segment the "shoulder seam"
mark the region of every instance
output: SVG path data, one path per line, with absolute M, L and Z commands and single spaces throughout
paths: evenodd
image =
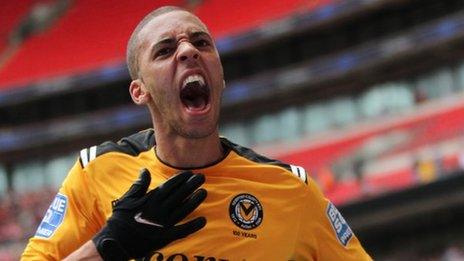
M 308 176 L 306 170 L 302 167 L 290 164 L 289 166 L 291 167 L 291 172 L 300 179 L 307 185 L 308 185 Z
M 222 138 L 223 143 L 239 155 L 247 159 L 256 163 L 263 164 L 267 164 L 283 168 L 285 170 L 290 172 L 302 181 L 308 186 L 308 178 L 306 170 L 302 167 L 285 163 L 281 161 L 275 159 L 271 159 L 264 156 L 255 152 L 251 149 L 240 146 L 230 141 L 225 138 Z
M 85 168 L 88 164 L 99 156 L 107 153 L 114 152 L 119 152 L 131 156 L 136 156 L 141 153 L 150 150 L 155 144 L 154 135 L 154 131 L 151 129 L 147 129 L 123 138 L 117 142 L 107 141 L 89 148 L 85 148 L 80 151 L 79 156 L 79 160 L 82 168 Z
M 93 160 L 96 158 L 96 154 L 97 146 L 91 146 L 93 147 L 82 149 L 80 152 L 80 158 L 81 166 L 84 168 Z

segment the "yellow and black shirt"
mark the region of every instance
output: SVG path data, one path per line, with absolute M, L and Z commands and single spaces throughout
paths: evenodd
M 221 137 L 222 144 L 228 151 L 225 157 L 216 163 L 192 172 L 205 174 L 206 182 L 202 187 L 208 191 L 207 199 L 186 219 L 202 216 L 206 217 L 207 223 L 203 229 L 185 238 L 173 242 L 155 253 L 152 260 L 287 260 L 371 260 L 346 222 L 332 203 L 325 198 L 303 168 L 287 164 L 261 156 L 251 150 L 235 144 Z M 23 254 L 22 259 L 59 260 L 67 256 L 93 237 L 105 224 L 112 212 L 111 202 L 121 197 L 138 177 L 140 170 L 145 167 L 150 171 L 152 178 L 150 190 L 180 171 L 162 162 L 158 159 L 154 150 L 154 139 L 153 130 L 146 130 L 123 139 L 116 143 L 108 142 L 81 151 L 80 157 L 70 172 L 48 210 L 35 235 L 30 240 Z

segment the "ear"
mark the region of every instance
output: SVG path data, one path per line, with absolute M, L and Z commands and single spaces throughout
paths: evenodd
M 129 90 L 131 97 L 135 104 L 139 105 L 143 105 L 148 103 L 148 102 L 151 98 L 151 96 L 149 92 L 146 88 L 144 84 L 140 79 L 137 79 L 132 81 L 129 87 Z

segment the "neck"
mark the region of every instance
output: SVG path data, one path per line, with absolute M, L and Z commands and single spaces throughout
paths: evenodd
M 157 146 L 156 144 L 156 154 L 160 160 L 174 167 L 185 169 L 186 168 L 190 168 L 192 169 L 197 168 L 211 164 L 222 158 L 224 154 L 220 140 L 217 132 L 207 137 L 198 139 L 192 139 L 178 136 L 174 137 L 165 137 L 161 134 L 157 134 L 155 130 Z

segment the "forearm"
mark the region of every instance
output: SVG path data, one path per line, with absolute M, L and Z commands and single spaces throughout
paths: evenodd
M 65 258 L 64 261 L 83 260 L 92 260 L 98 261 L 102 260 L 102 259 L 96 248 L 96 247 L 92 240 L 90 240 L 87 242 L 78 249 Z

